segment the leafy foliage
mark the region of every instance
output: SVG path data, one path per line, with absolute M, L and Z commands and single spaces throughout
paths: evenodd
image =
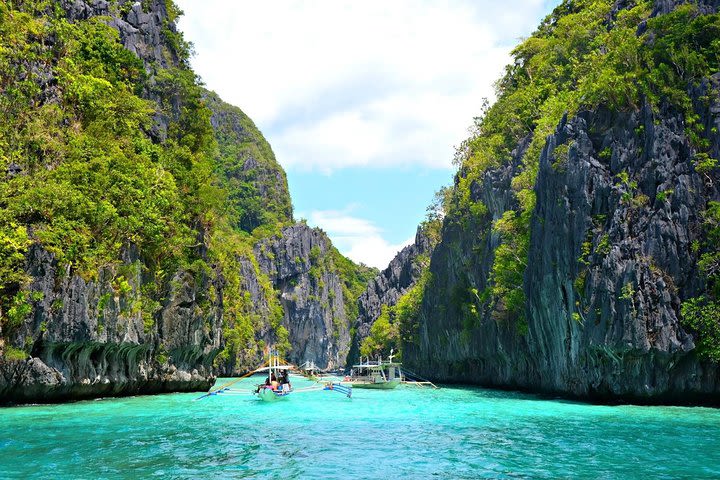
M 342 289 L 346 313 L 351 322 L 358 316 L 358 309 L 357 300 L 365 289 L 369 281 L 375 277 L 379 272 L 376 268 L 370 267 L 363 264 L 356 264 L 341 254 L 335 247 L 330 246 L 329 256 L 336 271 L 343 282 Z
M 373 357 L 379 354 L 389 353 L 390 349 L 397 347 L 399 340 L 399 335 L 398 322 L 393 318 L 391 320 L 391 313 L 394 318 L 395 313 L 393 308 L 383 304 L 381 314 L 375 321 L 371 327 L 369 336 L 363 340 L 360 349 L 361 356 Z
M 710 202 L 705 214 L 705 219 L 704 223 L 706 234 L 698 265 L 705 276 L 707 285 L 704 294 L 683 302 L 681 310 L 683 324 L 697 334 L 697 341 L 700 354 L 716 362 L 720 362 L 720 202 Z
M 503 242 L 496 250 L 490 277 L 491 283 L 490 291 L 496 300 L 495 311 L 501 313 L 508 313 L 515 315 L 521 325 L 525 322 L 524 318 L 525 296 L 523 282 L 523 277 L 527 262 L 528 251 L 530 243 L 529 218 L 534 208 L 535 197 L 534 192 L 527 190 L 520 191 L 522 202 L 522 208 L 519 213 L 511 210 L 505 212 L 501 218 L 495 223 L 494 228 L 501 236 Z
M 531 140 L 523 154 L 512 185 L 518 204 L 494 223 L 494 230 L 501 235 L 502 243 L 495 253 L 489 288 L 496 314 L 516 319 L 522 327 L 525 306 L 523 285 L 534 202 L 533 191 L 541 154 L 547 138 L 554 130 L 564 114 L 573 115 L 582 109 L 591 109 L 603 106 L 615 111 L 638 109 L 646 101 L 656 110 L 662 105 L 672 106 L 685 115 L 688 134 L 698 149 L 709 149 L 688 94 L 688 88 L 715 72 L 720 54 L 720 14 L 700 15 L 695 4 L 680 5 L 671 13 L 650 18 L 653 3 L 648 0 L 633 0 L 618 10 L 612 0 L 566 0 L 547 17 L 536 32 L 512 51 L 514 59 L 496 85 L 496 102 L 491 106 L 485 102 L 471 130 L 472 134 L 458 149 L 455 160 L 459 168 L 454 188 L 446 199 L 447 222 L 464 227 L 487 218 L 487 209 L 473 209 L 472 185 L 481 181 L 486 172 L 512 161 L 512 151 L 525 139 Z M 572 147 L 559 146 L 552 155 L 553 166 L 560 174 L 572 157 Z M 646 196 L 633 196 L 633 184 L 625 179 L 626 200 L 639 209 L 650 201 Z M 702 151 L 697 157 L 698 169 L 714 169 L 717 165 Z M 607 150 L 597 154 L 607 162 L 612 152 Z M 600 245 L 597 251 L 606 251 L 606 245 Z M 645 28 L 637 28 L 645 21 Z
M 430 281 L 431 275 L 426 263 L 425 268 L 419 280 L 400 297 L 395 305 L 391 306 L 385 305 L 381 306 L 381 314 L 371 326 L 370 335 L 364 339 L 360 346 L 360 355 L 374 357 L 378 355 L 386 357 L 390 355 L 391 348 L 401 360 L 403 345 L 410 343 L 416 343 L 419 324 L 420 309 L 424 292 Z
M 683 317 L 683 324 L 698 334 L 698 348 L 699 354 L 716 362 L 720 362 L 720 302 L 705 296 L 702 296 L 690 299 L 682 304 L 681 312 Z
M 24 360 L 28 358 L 28 354 L 26 351 L 11 346 L 7 346 L 4 348 L 3 357 L 4 359 L 11 362 L 16 361 L 20 361 Z
M 169 16 L 163 29 L 164 64 L 147 64 L 122 46 L 118 32 L 101 17 L 69 22 L 59 4 L 43 0 L 28 0 L 21 2 L 0 2 L 0 153 L 0 327 L 9 338 L 33 308 L 24 270 L 25 256 L 34 242 L 53 254 L 61 271 L 95 280 L 101 267 L 122 271 L 122 252 L 128 249 L 139 252 L 147 285 L 131 285 L 119 272 L 113 286 L 119 294 L 132 298 L 130 309 L 142 314 L 146 332 L 152 332 L 164 289 L 174 272 L 184 270 L 198 275 L 199 286 L 207 284 L 208 272 L 218 271 L 227 282 L 224 299 L 227 355 L 241 356 L 258 347 L 254 334 L 268 322 L 281 347 L 287 348 L 287 332 L 280 324 L 282 311 L 267 278 L 257 273 L 270 289 L 268 318 L 254 318 L 238 277 L 239 256 L 251 257 L 254 238 L 242 232 L 265 227 L 267 233 L 292 217 L 283 174 L 261 134 L 239 110 L 223 105 L 242 125 L 249 138 L 234 137 L 225 129 L 213 130 L 207 95 L 189 66 L 190 46 L 172 24 L 180 12 L 171 0 L 165 2 Z M 243 155 L 266 161 L 266 169 L 282 177 L 270 179 L 285 192 L 264 192 L 250 191 L 231 183 L 231 171 Z M 207 314 L 219 301 L 212 287 L 200 304 Z M 127 14 L 130 2 L 109 6 L 119 14 Z M 277 204 L 264 205 L 263 198 L 274 198 Z
M 418 343 L 419 320 L 423 298 L 425 290 L 431 283 L 431 274 L 429 269 L 425 269 L 422 274 L 419 280 L 399 298 L 394 308 L 397 321 L 399 325 L 400 344 L 396 350 L 401 353 L 403 344 L 414 343 Z M 428 258 L 427 263 L 430 263 Z

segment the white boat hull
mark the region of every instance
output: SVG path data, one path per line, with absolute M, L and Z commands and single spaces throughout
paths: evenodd
M 377 389 L 394 389 L 401 383 L 400 379 L 395 379 L 388 381 L 375 382 L 363 381 L 345 381 L 341 383 L 345 385 L 350 385 L 354 388 Z

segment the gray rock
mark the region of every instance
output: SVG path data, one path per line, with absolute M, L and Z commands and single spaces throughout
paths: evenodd
M 720 1 L 716 0 L 655 0 L 654 2 L 652 14 L 654 16 L 672 12 L 677 6 L 688 3 L 692 3 L 696 5 L 700 13 L 714 13 L 720 6 Z
M 70 271 L 59 271 L 52 255 L 36 244 L 29 251 L 27 272 L 32 279 L 28 288 L 32 293 L 32 313 L 17 331 L 13 343 L 17 345 L 32 345 L 32 360 L 0 363 L 0 401 L 54 401 L 104 395 L 124 395 L 165 391 L 207 389 L 213 382 L 212 360 L 221 346 L 221 316 L 218 305 L 204 311 L 199 305 L 211 279 L 199 279 L 184 271 L 178 272 L 169 284 L 167 302 L 156 312 L 143 312 L 137 309 L 140 288 L 152 279 L 142 279 L 140 263 L 130 255 L 123 266 L 123 276 L 131 286 L 131 292 L 121 292 L 113 285 L 118 277 L 117 270 L 108 268 L 100 270 L 97 280 L 86 280 Z M 168 356 L 167 362 L 161 361 L 162 354 Z
M 432 248 L 430 239 L 418 228 L 414 243 L 405 247 L 392 259 L 387 268 L 370 282 L 366 290 L 358 300 L 358 316 L 354 323 L 355 333 L 351 340 L 351 344 L 346 363 L 346 369 L 359 361 L 360 346 L 363 340 L 369 336 L 372 325 L 380 315 L 383 306 L 394 306 L 405 292 L 416 284 L 422 273 L 422 266 L 418 264 L 418 257 L 431 254 Z
M 720 199 L 717 189 L 718 178 L 704 179 L 693 168 L 693 149 L 686 138 L 682 116 L 666 108 L 656 116 L 648 106 L 624 115 L 601 110 L 580 113 L 568 122 L 565 118 L 546 142 L 535 187 L 537 201 L 531 225 L 529 260 L 524 279 L 528 332 L 516 331 L 514 320 L 485 309 L 478 324 L 468 330 L 457 307 L 457 295 L 470 288 L 485 289 L 497 242 L 489 219 L 465 229 L 446 221 L 441 242 L 433 254 L 431 265 L 434 283 L 424 299 L 419 343 L 405 345 L 404 361 L 425 376 L 442 381 L 459 381 L 564 394 L 580 398 L 648 402 L 717 402 L 720 397 L 720 368 L 696 355 L 693 336 L 680 325 L 679 314 L 681 301 L 697 295 L 703 287 L 691 245 L 701 231 L 701 213 L 708 201 Z M 510 166 L 487 173 L 477 192 L 494 219 L 513 206 L 509 185 Z M 713 149 L 717 144 L 718 100 L 700 113 Z M 553 166 L 555 146 L 570 144 L 567 164 Z M 617 175 L 625 171 L 638 187 L 623 184 Z M 580 261 L 584 241 L 592 244 L 592 254 Z M 602 151 L 612 150 L 609 159 Z
M 58 401 L 88 397 L 208 389 L 217 374 L 228 375 L 243 373 L 260 363 L 262 354 L 256 347 L 261 340 L 268 344 L 278 340 L 270 323 L 272 295 L 278 294 L 284 310 L 284 326 L 289 330 L 293 361 L 312 360 L 322 366 L 336 366 L 348 351 L 349 335 L 341 282 L 330 254 L 331 244 L 324 234 L 300 224 L 284 229 L 282 237 L 266 241 L 255 250 L 262 267 L 257 269 L 251 254 L 238 257 L 241 294 L 249 299 L 246 312 L 255 327 L 256 340 L 231 358 L 215 359 L 228 343 L 223 330 L 234 326 L 225 313 L 226 278 L 212 265 L 210 271 L 176 270 L 166 280 L 151 277 L 136 248 L 130 244 L 122 253 L 119 265 L 100 269 L 96 278 L 86 279 L 69 267 L 60 269 L 51 253 L 35 244 L 26 255 L 31 312 L 13 333 L 6 346 L 24 349 L 32 354 L 26 360 L 8 361 L 3 358 L 4 343 L 0 339 L 0 402 Z M 165 0 L 142 2 L 92 0 L 60 0 L 70 22 L 82 21 L 96 15 L 109 15 L 108 24 L 118 30 L 124 46 L 142 59 L 150 78 L 144 96 L 167 108 L 171 113 L 161 113 L 159 108 L 151 135 L 160 142 L 164 140 L 169 119 L 181 106 L 177 98 L 164 98 L 155 76 L 156 69 L 183 66 L 166 32 L 175 33 L 175 25 L 169 21 Z M 234 179 L 254 182 L 259 195 L 258 210 L 271 199 L 276 202 L 275 221 L 291 222 L 292 210 L 285 175 L 260 132 L 240 110 L 225 104 L 209 91 L 205 99 L 216 108 L 210 122 L 230 148 L 244 154 L 236 159 L 240 172 Z M 27 69 L 42 87 L 44 102 L 60 101 L 51 66 L 27 64 Z M 194 256 L 208 261 L 208 234 L 201 225 L 195 225 L 198 235 Z M 9 165 L 8 175 L 22 173 L 21 165 Z M 271 276 L 277 291 L 267 288 L 266 274 Z M 119 286 L 121 276 L 128 284 Z
M 126 8 L 127 0 L 118 2 L 115 6 L 104 0 L 61 0 L 60 4 L 66 12 L 67 18 L 71 21 L 85 20 L 94 16 L 110 16 L 109 25 L 118 30 L 121 41 L 126 48 L 143 60 L 149 72 L 157 67 L 166 68 L 177 65 L 179 59 L 168 45 L 163 37 L 163 29 L 168 28 L 173 34 L 177 32 L 175 24 L 168 21 L 168 14 L 164 0 L 151 0 L 147 13 L 143 9 L 142 2 L 133 2 L 126 14 L 121 14 Z
M 22 173 L 23 169 L 20 165 L 14 162 L 12 162 L 8 165 L 7 170 L 7 176 L 10 177 L 14 177 Z
M 336 368 L 343 365 L 349 348 L 349 320 L 346 314 L 341 279 L 333 262 L 330 250 L 332 246 L 326 235 L 320 229 L 312 229 L 301 222 L 283 229 L 281 235 L 258 244 L 255 251 L 261 270 L 268 275 L 279 293 L 284 312 L 283 325 L 287 328 L 292 349 L 287 359 L 297 364 L 312 360 L 321 368 Z

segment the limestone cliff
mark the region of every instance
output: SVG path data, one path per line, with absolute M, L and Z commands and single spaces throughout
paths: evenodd
M 175 67 L 180 61 L 180 53 L 170 45 L 168 37 L 178 33 L 174 21 L 173 12 L 168 12 L 168 3 L 163 0 L 152 0 L 144 6 L 142 2 L 127 0 L 112 1 L 104 0 L 60 0 L 60 4 L 70 21 L 82 21 L 95 17 L 104 16 L 109 18 L 109 25 L 116 29 L 125 48 L 139 57 L 148 69 Z
M 347 353 L 349 341 L 349 323 L 345 309 L 341 279 L 334 265 L 330 250 L 332 246 L 328 238 L 322 231 L 310 228 L 303 224 L 298 224 L 283 229 L 280 235 L 259 243 L 255 251 L 262 271 L 269 275 L 279 294 L 284 313 L 283 322 L 289 333 L 289 342 L 292 347 L 287 358 L 296 365 L 312 360 L 321 368 L 336 368 Z
M 32 280 L 29 288 L 33 293 L 32 314 L 13 335 L 14 344 L 25 343 L 31 349 L 27 361 L 0 362 L 0 398 L 4 401 L 57 401 L 63 399 L 159 392 L 166 391 L 207 389 L 212 381 L 212 361 L 220 346 L 222 315 L 217 303 L 204 310 L 200 309 L 199 304 L 207 301 L 207 288 L 218 279 L 185 271 L 177 272 L 167 287 L 165 304 L 143 305 L 139 292 L 154 279 L 143 277 L 143 267 L 133 252 L 127 252 L 121 278 L 114 269 L 101 270 L 97 279 L 88 281 L 77 275 L 69 275 L 58 268 L 53 256 L 39 246 L 33 246 L 27 260 L 27 268 Z
M 366 289 L 358 299 L 358 315 L 354 323 L 353 334 L 346 362 L 346 369 L 358 362 L 360 355 L 360 346 L 365 338 L 369 336 L 371 327 L 381 314 L 383 306 L 391 307 L 396 305 L 401 296 L 414 286 L 419 279 L 423 270 L 427 265 L 421 264 L 421 257 L 429 257 L 433 247 L 431 239 L 423 232 L 422 228 L 418 228 L 414 243 L 405 247 L 392 259 L 387 268 L 369 282 Z
M 507 161 L 487 169 L 467 186 L 467 168 L 458 173 L 455 190 L 467 188 L 471 204 L 482 205 L 472 217 L 453 213 L 445 222 L 442 239 L 432 255 L 430 284 L 425 293 L 417 338 L 404 344 L 404 360 L 412 368 L 435 380 L 470 383 L 556 393 L 594 400 L 685 403 L 720 401 L 720 369 L 717 363 L 697 353 L 697 334 L 682 323 L 681 303 L 704 292 L 705 280 L 698 265 L 704 238 L 704 211 L 709 203 L 720 199 L 718 170 L 698 167 L 698 158 L 719 158 L 720 101 L 717 88 L 719 77 L 717 73 L 686 88 L 693 112 L 687 114 L 665 102 L 652 107 L 647 103 L 621 110 L 600 105 L 563 118 L 551 135 L 543 139 L 536 178 L 533 183 L 526 260 L 520 273 L 522 307 L 516 312 L 509 310 L 506 292 L 495 287 L 507 271 L 497 271 L 498 249 L 518 231 L 497 228 L 502 219 L 522 219 L 516 178 L 529 166 L 526 159 L 533 132 L 516 144 Z M 679 2 L 655 2 L 650 17 L 674 11 Z M 687 9 L 691 16 L 713 12 L 717 6 L 701 1 L 699 10 Z M 697 115 L 697 129 L 689 129 L 688 116 Z M 611 15 L 633 6 L 620 2 Z M 659 34 L 645 41 L 657 49 Z M 522 255 L 522 242 L 517 240 L 513 247 Z M 642 34 L 648 26 L 646 21 L 637 31 Z
M 205 92 L 204 99 L 212 114 L 210 119 L 218 144 L 218 171 L 228 193 L 228 208 L 232 208 L 235 212 L 234 222 L 237 228 L 250 232 L 262 225 L 292 222 L 292 206 L 288 189 L 286 174 L 277 161 L 269 144 L 251 120 L 238 108 L 225 103 L 213 92 Z
M 173 3 L 159 0 L 148 2 L 61 1 L 56 9 L 37 2 L 27 2 L 2 20 L 36 52 L 19 62 L 7 57 L 2 73 L 6 85 L 26 79 L 35 85 L 27 93 L 29 101 L 14 107 L 5 95 L 2 107 L 11 130 L 19 128 L 25 108 L 46 123 L 32 128 L 39 134 L 42 128 L 56 128 L 44 138 L 35 139 L 37 154 L 27 151 L 21 135 L 9 143 L 18 158 L 2 180 L 4 223 L 3 236 L 16 229 L 27 248 L 21 243 L 14 256 L 25 261 L 5 265 L 2 281 L 3 304 L 0 313 L 4 339 L 0 341 L 0 401 L 55 401 L 72 398 L 207 388 L 213 381 L 213 360 L 222 345 L 223 297 L 208 292 L 222 290 L 222 273 L 207 265 L 207 229 L 197 217 L 170 219 L 169 215 L 139 222 L 133 215 L 153 207 L 141 204 L 141 198 L 154 198 L 158 185 L 142 196 L 142 154 L 124 165 L 127 153 L 114 149 L 114 156 L 101 150 L 133 136 L 138 149 L 150 138 L 157 143 L 156 156 L 188 128 L 177 124 L 189 121 L 186 112 L 202 111 L 194 100 L 190 84 L 171 95 L 165 91 L 173 70 L 188 75 L 184 45 L 174 25 Z M 105 226 L 135 223 L 124 237 L 109 243 L 102 254 L 76 244 L 92 237 L 88 215 L 68 213 L 68 207 L 51 208 L 41 202 L 54 201 L 61 206 L 65 195 L 76 195 L 68 205 L 91 207 L 93 201 L 110 213 L 104 222 Z M 194 232 L 198 241 L 183 259 L 172 260 L 167 271 L 139 230 L 162 232 L 166 225 Z M 107 174 L 83 174 L 66 185 L 74 158 L 71 136 L 101 126 L 92 137 L 106 136 L 104 144 L 89 148 L 85 162 L 94 162 L 96 170 L 104 168 L 102 158 L 111 159 Z M 135 165 L 136 182 L 132 187 L 110 186 L 90 195 L 91 181 L 120 174 L 125 165 Z M 35 188 L 56 188 L 27 204 L 39 213 L 12 214 L 25 200 L 17 193 Z M 50 241 L 38 231 L 57 232 L 58 217 L 76 228 L 75 235 Z M 115 30 L 130 56 L 115 46 L 108 29 L 92 21 L 97 17 Z M 15 20 L 36 21 L 36 34 L 30 36 Z M 107 230 L 95 234 L 94 245 L 120 232 Z M 95 97 L 91 102 L 72 90 L 79 84 Z M 145 132 L 120 126 L 135 117 Z M 137 197 L 131 209 L 119 206 L 121 199 Z M 189 145 L 187 151 L 200 156 L 202 147 Z M 70 251 L 85 252 L 85 258 L 67 257 Z M 125 104 L 116 106 L 111 103 L 124 94 Z M 107 188 L 126 188 L 115 197 Z M 76 63 L 64 63 L 71 51 Z M 58 120 L 45 112 L 66 115 Z M 83 37 L 84 28 L 97 38 Z M 179 167 L 173 173 L 181 186 Z M 134 92 L 150 102 L 144 105 Z M 76 38 L 88 43 L 79 47 Z M 209 130 L 199 130 L 199 139 Z
M 0 3 L 0 24 L 34 55 L 1 48 L 0 77 L 7 86 L 24 80 L 21 101 L 5 94 L 0 100 L 7 121 L 0 129 L 0 139 L 12 154 L 0 161 L 0 402 L 55 401 L 102 396 L 208 389 L 217 375 L 242 374 L 262 361 L 264 345 L 277 344 L 288 350 L 293 361 L 313 360 L 320 366 L 336 367 L 346 353 L 349 341 L 348 309 L 353 311 L 358 285 L 375 272 L 355 265 L 337 252 L 323 233 L 293 222 L 286 177 L 261 133 L 244 113 L 201 88 L 188 63 L 188 47 L 174 24 L 178 11 L 171 1 L 155 0 L 148 2 L 62 0 L 59 9 L 48 9 L 44 2 L 25 2 L 17 9 Z M 22 122 L 37 117 L 40 123 L 30 129 Z

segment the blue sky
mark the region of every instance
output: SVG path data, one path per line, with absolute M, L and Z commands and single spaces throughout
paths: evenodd
M 216 91 L 225 100 L 243 109 L 261 129 L 287 173 L 296 216 L 324 229 L 341 251 L 353 259 L 383 269 L 395 253 L 411 240 L 436 190 L 452 181 L 454 147 L 465 138 L 473 117 L 478 114 L 484 97 L 493 99 L 493 82 L 498 79 L 514 45 L 530 33 L 558 1 L 538 0 L 475 1 L 365 0 L 277 0 L 272 2 L 216 0 L 175 0 L 185 12 L 179 26 L 195 47 L 193 66 L 209 88 Z

